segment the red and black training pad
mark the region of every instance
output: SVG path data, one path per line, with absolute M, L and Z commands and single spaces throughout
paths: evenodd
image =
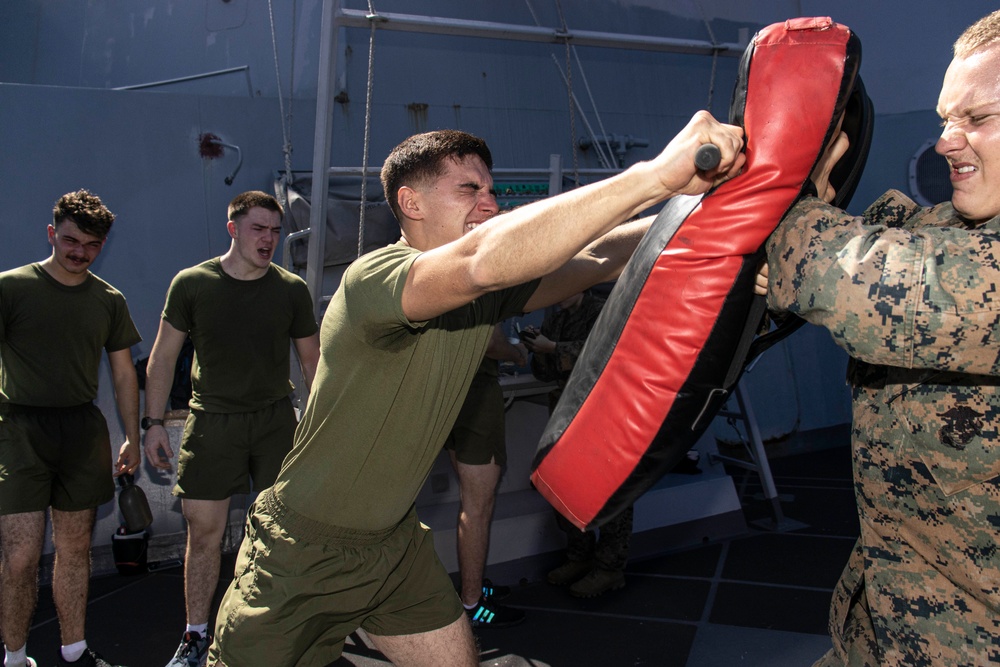
M 738 380 L 763 314 L 763 297 L 753 297 L 753 285 L 765 241 L 791 206 L 811 189 L 810 175 L 842 116 L 852 147 L 830 178 L 838 193 L 835 205 L 846 206 L 863 169 L 871 139 L 872 109 L 858 74 L 861 53 L 860 42 L 850 29 L 825 17 L 794 19 L 767 27 L 754 36 L 743 57 L 730 111 L 730 123 L 741 125 L 746 133 L 746 163 L 742 174 L 702 196 L 673 198 L 661 211 L 619 279 L 591 333 L 560 400 L 542 436 L 533 464 L 532 482 L 539 492 L 564 516 L 581 529 L 597 527 L 628 506 L 671 469 L 702 434 Z

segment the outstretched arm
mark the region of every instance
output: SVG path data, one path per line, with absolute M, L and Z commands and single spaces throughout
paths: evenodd
M 687 125 L 655 159 L 635 165 L 621 174 L 578 189 L 522 207 L 481 225 L 458 240 L 423 253 L 417 257 L 408 273 L 402 300 L 404 315 L 412 321 L 424 321 L 469 302 L 483 294 L 547 275 L 560 268 L 586 247 L 634 216 L 654 205 L 677 194 L 697 194 L 707 191 L 718 178 L 738 172 L 743 163 L 741 128 L 720 124 L 706 112 L 698 112 Z M 714 143 L 720 148 L 722 157 L 719 167 L 707 173 L 698 171 L 694 165 L 694 153 L 703 143 Z
M 836 195 L 828 180 L 833 167 L 849 147 L 843 132 L 835 135 L 811 176 L 820 198 L 805 198 L 790 210 L 767 243 L 770 309 L 791 312 L 810 322 L 828 328 L 835 341 L 853 357 L 870 363 L 909 368 L 923 368 L 1000 376 L 1000 320 L 992 306 L 994 286 L 1000 283 L 1000 234 L 994 230 L 964 229 L 949 206 L 922 209 L 899 193 L 889 192 L 872 205 L 863 217 L 855 217 L 827 204 Z
M 791 312 L 829 330 L 835 341 L 853 357 L 870 363 L 909 368 L 923 368 L 979 374 L 1000 375 L 1000 318 L 994 305 L 996 288 L 1000 281 L 1000 231 L 960 228 L 949 206 L 923 210 L 898 193 L 890 192 L 869 208 L 870 219 L 854 217 L 815 198 L 806 198 L 792 209 L 768 241 L 769 279 L 768 305 L 771 310 Z M 891 218 L 894 225 L 902 211 L 908 228 L 878 224 Z
M 524 308 L 528 312 L 558 303 L 572 295 L 585 290 L 597 284 L 617 279 L 655 218 L 651 216 L 635 221 L 621 224 L 589 245 L 563 265 L 543 278 Z

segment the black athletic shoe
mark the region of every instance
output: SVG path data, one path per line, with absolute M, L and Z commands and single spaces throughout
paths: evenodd
M 501 605 L 481 597 L 477 606 L 470 610 L 466 610 L 473 628 L 499 628 L 515 626 L 523 621 L 526 614 L 521 610 Z
M 110 663 L 97 653 L 88 647 L 83 654 L 78 660 L 71 662 L 65 660 L 60 653 L 59 658 L 59 665 L 70 665 L 78 667 L 117 667 Z
M 488 600 L 502 600 L 508 597 L 511 593 L 511 589 L 509 586 L 497 585 L 493 584 L 489 578 L 484 578 L 482 586 L 482 597 Z

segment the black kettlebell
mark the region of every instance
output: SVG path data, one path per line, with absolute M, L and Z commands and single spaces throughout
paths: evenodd
M 120 510 L 125 520 L 126 526 L 129 532 L 139 532 L 151 525 L 153 518 L 147 499 L 142 489 L 134 483 L 134 477 L 130 474 L 124 473 L 118 477 L 118 483 L 122 487 L 118 500 Z

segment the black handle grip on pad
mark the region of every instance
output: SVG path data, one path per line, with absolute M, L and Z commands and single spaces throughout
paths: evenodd
M 694 161 L 697 168 L 702 171 L 708 171 L 715 168 L 719 165 L 721 158 L 721 151 L 715 144 L 707 143 L 700 146 L 696 152 Z

